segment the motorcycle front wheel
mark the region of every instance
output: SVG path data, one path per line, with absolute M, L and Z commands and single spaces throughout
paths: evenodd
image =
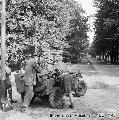
M 76 89 L 75 88 L 75 93 L 77 97 L 84 96 L 85 92 L 86 94 L 87 89 L 87 85 L 85 81 L 83 80 L 79 81 L 79 82 Z

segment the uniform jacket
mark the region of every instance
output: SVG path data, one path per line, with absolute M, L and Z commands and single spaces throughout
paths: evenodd
M 25 83 L 25 85 L 36 85 L 36 75 L 39 70 L 40 73 L 41 69 L 42 68 L 38 67 L 37 62 L 37 60 L 32 58 L 32 59 L 29 60 L 26 65 L 24 77 Z

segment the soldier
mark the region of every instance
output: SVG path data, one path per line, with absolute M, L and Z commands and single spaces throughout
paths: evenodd
M 14 102 L 12 98 L 12 88 L 10 78 L 11 73 L 11 69 L 5 64 L 5 71 L 6 79 L 5 79 L 7 91 L 10 99 L 11 99 L 11 102 Z M 1 68 L 1 63 L 0 66 Z
M 25 95 L 24 98 L 23 105 L 21 111 L 21 112 L 25 112 L 29 105 L 34 95 L 33 86 L 36 85 L 36 76 L 37 72 L 41 72 L 42 69 L 39 65 L 40 61 L 40 57 L 36 58 L 30 58 L 27 63 L 26 66 L 25 71 L 24 78 L 26 89 Z M 39 55 L 41 56 L 42 55 L 42 51 Z
M 62 59 L 60 59 L 60 61 L 54 65 L 54 68 L 59 71 L 63 71 L 63 74 L 61 74 L 62 82 L 63 82 L 63 86 L 65 94 L 63 95 L 63 99 L 67 98 L 66 97 L 66 95 L 68 95 L 70 102 L 71 103 L 69 107 L 72 108 L 74 108 L 73 101 L 73 96 L 71 92 L 71 88 L 72 76 L 68 73 L 69 69 L 69 67 L 68 69 L 69 65 L 65 63 L 62 62 Z
M 5 64 L 6 77 L 5 81 L 6 79 L 6 87 L 8 92 L 9 98 L 10 98 L 12 103 L 15 102 L 12 98 L 12 87 L 10 79 L 11 73 L 11 69 L 6 65 Z
M 13 109 L 11 103 L 11 102 L 16 102 L 14 101 L 13 101 L 12 96 L 12 87 L 10 79 L 11 71 L 11 70 L 5 63 L 5 76 L 6 74 L 5 78 L 6 76 L 5 81 L 5 85 L 6 89 L 7 89 L 5 94 L 5 98 L 2 98 L 1 101 L 2 105 L 2 109 L 5 113 L 6 112 Z M 0 66 L 1 68 L 1 63 Z M 1 73 L 0 72 L 0 74 L 1 74 Z M 0 77 L 1 77 L 1 76 L 0 75 Z
M 68 72 L 64 72 L 62 75 L 58 69 L 55 69 L 56 72 L 58 76 L 59 76 L 63 79 L 59 79 L 62 80 L 59 82 L 62 82 L 62 89 L 64 89 L 63 101 L 64 100 L 65 100 L 67 95 L 68 95 L 70 103 L 69 107 L 73 109 L 74 108 L 73 101 L 73 96 L 71 92 L 71 86 L 72 82 L 71 84 L 73 78 L 72 77 Z M 65 104 L 64 101 L 63 104 Z
M 65 93 L 63 97 L 64 100 L 66 97 L 66 95 L 68 95 L 70 102 L 70 103 L 69 107 L 73 109 L 74 107 L 73 100 L 73 96 L 71 92 L 71 83 L 72 79 L 71 75 L 67 73 L 68 74 L 63 74 L 62 76 L 63 82 Z

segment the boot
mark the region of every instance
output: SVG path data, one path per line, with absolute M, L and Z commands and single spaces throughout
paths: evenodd
M 72 102 L 71 103 L 69 106 L 69 108 L 74 109 L 74 106 Z

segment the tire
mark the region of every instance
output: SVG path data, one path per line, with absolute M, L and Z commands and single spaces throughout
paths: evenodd
M 82 80 L 83 81 L 79 81 L 77 88 L 75 89 L 75 93 L 77 97 L 84 96 L 84 94 L 85 94 L 87 90 L 87 86 L 86 82 Z
M 49 101 L 52 108 L 62 109 L 60 108 L 64 107 L 62 105 L 62 99 L 63 95 L 62 95 L 60 87 L 54 87 L 52 91 L 49 96 Z

